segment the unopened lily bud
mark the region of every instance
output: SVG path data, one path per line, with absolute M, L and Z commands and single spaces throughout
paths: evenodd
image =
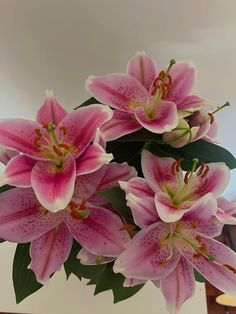
M 168 144 L 172 146 L 173 147 L 177 147 L 175 148 L 181 147 L 191 142 L 195 137 L 199 129 L 199 127 L 195 127 L 191 128 L 187 122 L 186 120 L 182 119 L 179 122 L 178 126 L 170 132 L 165 132 L 163 135 L 163 141 Z

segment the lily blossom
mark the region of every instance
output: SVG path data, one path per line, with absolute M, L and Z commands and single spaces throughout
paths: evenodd
M 168 310 L 172 314 L 176 313 L 185 301 L 193 295 L 195 284 L 193 269 L 195 269 L 205 277 L 210 282 L 219 289 L 227 293 L 236 293 L 236 253 L 221 243 L 210 238 L 220 234 L 223 226 L 214 216 L 217 210 L 217 205 L 215 199 L 209 196 L 207 202 L 200 208 L 193 208 L 183 216 L 181 220 L 171 223 L 167 223 L 160 221 L 155 222 L 144 228 L 134 236 L 126 250 L 116 260 L 113 268 L 116 273 L 120 272 L 127 278 L 126 283 L 127 286 L 130 278 L 136 284 L 150 280 L 159 285 L 166 300 Z M 141 225 L 147 224 L 145 219 Z
M 45 101 L 38 112 L 36 121 L 21 119 L 5 119 L 0 120 L 0 143 L 6 147 L 18 151 L 22 154 L 13 158 L 7 165 L 5 171 L 0 177 L 0 185 L 9 184 L 21 187 L 32 187 L 41 205 L 51 211 L 56 211 L 65 208 L 70 201 L 73 193 L 76 176 L 90 173 L 96 171 L 105 164 L 109 163 L 112 158 L 112 154 L 107 154 L 102 146 L 97 143 L 90 144 L 94 138 L 99 127 L 100 127 L 112 117 L 112 110 L 106 106 L 96 104 L 80 108 L 68 114 L 59 104 L 54 97 L 52 93 L 48 93 Z
M 115 213 L 115 209 L 111 211 L 107 208 L 106 204 L 97 201 L 95 193 L 106 188 L 110 188 L 116 185 L 119 179 L 128 179 L 137 173 L 133 169 L 125 163 L 121 164 L 112 163 L 91 174 L 83 175 L 77 177 L 73 197 L 67 206 L 61 210 L 53 213 L 42 207 L 31 188 L 16 188 L 0 194 L 0 237 L 9 241 L 18 243 L 31 242 L 30 251 L 31 259 L 31 263 L 29 267 L 33 270 L 38 281 L 43 283 L 49 279 L 51 274 L 58 270 L 68 257 L 71 249 L 73 238 L 80 243 L 84 250 L 93 256 L 107 256 L 108 259 L 114 259 L 126 248 L 130 240 L 129 234 L 123 227 L 124 223 L 120 217 Z
M 134 202 L 139 215 L 145 215 L 147 222 L 152 221 L 157 214 L 163 222 L 174 222 L 182 218 L 184 214 L 190 211 L 194 208 L 200 208 L 207 202 L 209 197 L 217 198 L 223 192 L 229 180 L 229 168 L 223 163 L 211 163 L 207 165 L 202 165 L 196 169 L 197 161 L 193 160 L 193 166 L 192 170 L 183 173 L 180 167 L 181 161 L 177 161 L 172 158 L 161 158 L 154 155 L 145 149 L 142 153 L 141 163 L 144 179 L 138 178 L 131 179 L 128 183 L 121 183 L 121 188 L 123 188 L 127 194 L 128 203 L 132 210 L 132 202 Z M 137 203 L 140 208 L 145 208 L 145 211 L 138 210 Z M 155 208 L 156 214 L 153 216 L 154 210 Z M 143 193 L 136 192 L 141 190 Z

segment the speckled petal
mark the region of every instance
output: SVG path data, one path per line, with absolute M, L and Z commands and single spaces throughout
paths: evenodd
M 56 214 L 51 213 L 42 208 L 39 203 L 32 189 L 16 188 L 0 194 L 0 237 L 9 241 L 14 242 L 22 243 L 23 242 L 29 242 L 39 237 L 53 228 L 57 225 L 63 220 L 64 214 L 63 212 L 59 212 Z
M 127 246 L 130 240 L 128 233 L 123 229 L 123 223 L 120 217 L 106 209 L 97 207 L 88 207 L 89 214 L 88 218 L 76 218 L 68 213 L 66 217 L 66 223 L 70 231 L 74 237 L 80 244 L 84 248 L 91 253 L 97 255 L 112 257 L 118 256 Z
M 130 278 L 142 279 L 147 280 L 154 280 L 159 279 L 168 275 L 176 266 L 179 260 L 180 256 L 176 251 L 171 248 L 167 246 L 161 246 L 159 241 L 160 237 L 166 234 L 167 228 L 165 224 L 161 222 L 158 222 L 148 227 L 143 229 L 135 235 L 127 249 L 122 253 L 115 262 L 113 269 L 117 273 L 122 273 L 125 277 Z
M 166 277 L 161 280 L 161 290 L 165 298 L 167 306 L 167 310 L 168 310 L 170 314 L 174 314 L 178 312 L 183 304 L 186 300 L 193 296 L 195 288 L 195 282 L 193 270 L 192 266 L 183 258 L 181 258 L 175 269 Z
M 65 224 L 61 222 L 61 224 L 43 235 L 32 242 L 30 248 L 31 264 L 30 262 L 29 268 L 35 273 L 37 281 L 41 283 L 45 283 L 50 277 L 53 273 L 59 270 L 68 257 L 72 246 L 73 239 Z
M 198 257 L 194 257 L 192 250 L 186 245 L 178 248 L 179 252 L 183 255 L 196 270 L 200 273 L 213 285 L 220 290 L 226 293 L 232 294 L 236 294 L 236 253 L 229 248 L 223 244 L 215 240 L 207 238 L 203 238 L 202 241 L 204 243 L 205 251 L 212 256 L 212 261 L 202 255 Z
M 96 77 L 91 75 L 86 82 L 86 87 L 88 91 L 92 93 L 96 99 L 103 103 L 108 105 L 116 109 L 127 112 L 133 112 L 132 105 L 134 103 L 144 103 L 148 96 L 148 92 L 144 86 L 137 80 L 131 76 L 126 74 L 111 74 L 109 75 Z

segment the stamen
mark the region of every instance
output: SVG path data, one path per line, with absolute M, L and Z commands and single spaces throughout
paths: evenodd
M 184 179 L 184 183 L 187 184 L 188 184 L 190 175 L 191 175 L 191 172 L 189 171 L 188 170 L 185 174 Z
M 70 209 L 72 210 L 78 208 L 78 204 L 73 201 L 72 200 L 69 204 Z
M 205 163 L 201 164 L 201 166 L 200 166 L 198 171 L 196 175 L 199 176 L 201 176 L 202 173 L 205 168 L 205 164 L 203 164 Z
M 176 175 L 177 168 L 176 170 L 177 161 L 174 161 L 171 167 L 171 171 L 172 175 Z
M 61 156 L 62 158 L 63 154 L 54 144 L 53 146 L 53 150 L 60 158 Z
M 63 135 L 66 135 L 67 131 L 66 127 L 62 126 L 61 125 L 60 129 L 63 133 Z
M 167 260 L 165 259 L 161 259 L 158 261 L 157 262 L 158 265 L 162 265 L 166 264 Z
M 39 129 L 35 129 L 35 134 L 36 132 L 37 137 L 42 137 L 41 130 Z
M 203 255 L 199 252 L 193 254 L 193 258 L 198 258 L 202 256 Z
M 205 169 L 202 175 L 201 174 L 201 178 L 205 178 L 207 175 L 209 171 L 209 166 L 207 165 L 205 165 Z
M 223 264 L 223 266 L 227 268 L 227 269 L 231 271 L 235 274 L 236 274 L 236 268 L 235 268 L 232 266 L 227 264 Z
M 70 150 L 71 147 L 67 144 L 63 143 L 58 145 L 60 146 L 58 147 L 65 148 L 66 150 Z
M 83 199 L 79 207 L 80 210 L 85 210 L 86 208 L 87 199 Z
M 198 224 L 197 222 L 193 220 L 191 223 L 192 228 L 195 229 L 197 228 Z
M 210 118 L 210 123 L 211 125 L 214 121 L 214 115 L 212 113 L 208 113 L 208 114 Z
M 41 147 L 40 143 L 39 143 L 41 139 L 41 137 L 36 137 L 33 142 L 34 145 L 38 147 Z
M 221 110 L 227 106 L 230 106 L 230 104 L 231 103 L 227 102 L 225 104 L 219 107 L 214 111 L 211 113 L 213 115 L 217 112 Z

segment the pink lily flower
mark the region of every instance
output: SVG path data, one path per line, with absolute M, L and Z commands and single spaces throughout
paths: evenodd
M 207 165 L 202 165 L 196 169 L 197 160 L 193 161 L 193 170 L 183 173 L 180 167 L 180 161 L 176 161 L 172 158 L 160 158 L 152 154 L 145 149 L 142 153 L 142 157 L 141 161 L 143 174 L 145 179 L 139 178 L 132 179 L 127 183 L 121 181 L 121 187 L 127 194 L 127 198 L 128 204 L 133 210 L 135 221 L 139 224 L 140 215 L 146 217 L 142 221 L 146 220 L 146 225 L 155 221 L 157 215 L 165 222 L 174 222 L 182 218 L 187 212 L 197 208 L 201 209 L 207 201 L 209 197 L 217 198 L 224 190 L 229 181 L 229 168 L 223 163 L 211 163 Z M 141 208 L 146 210 L 142 212 Z
M 88 78 L 86 85 L 87 89 L 101 102 L 107 104 L 115 109 L 114 114 L 112 119 L 101 128 L 107 141 L 112 140 L 129 133 L 145 128 L 152 132 L 161 134 L 170 131 L 176 127 L 178 123 L 178 119 L 187 116 L 202 107 L 203 100 L 199 97 L 194 95 L 189 95 L 195 79 L 195 68 L 191 65 L 187 63 L 180 63 L 174 64 L 175 60 L 171 60 L 170 65 L 159 72 L 156 65 L 155 61 L 146 55 L 145 52 L 139 52 L 128 62 L 126 74 L 113 74 L 97 77 L 92 76 Z
M 195 269 L 205 277 L 210 282 L 219 289 L 227 293 L 236 293 L 236 253 L 221 243 L 211 238 L 220 234 L 223 226 L 215 217 L 217 206 L 215 199 L 209 194 L 208 198 L 199 209 L 197 205 L 184 215 L 181 220 L 169 224 L 158 220 L 145 227 L 134 236 L 126 250 L 116 260 L 113 268 L 116 273 L 120 272 L 127 278 L 126 282 L 126 286 L 133 282 L 137 284 L 150 280 L 159 285 L 166 300 L 168 310 L 172 314 L 176 313 L 185 301 L 193 295 L 195 283 L 193 269 Z M 139 220 L 140 226 L 144 226 L 148 223 L 139 216 Z M 139 189 L 145 193 L 144 185 L 139 184 Z M 149 212 L 153 211 L 153 216 L 156 215 L 155 208 L 149 208 Z M 129 188 L 134 190 L 134 180 Z M 134 216 L 137 214 L 131 206 Z
M 68 257 L 71 249 L 73 237 L 88 252 L 96 256 L 105 256 L 115 258 L 126 248 L 130 240 L 129 234 L 123 227 L 124 223 L 120 217 L 112 211 L 108 210 L 106 204 L 99 202 L 94 194 L 98 191 L 116 186 L 119 179 L 127 180 L 136 174 L 135 170 L 125 163 L 121 164 L 111 163 L 91 174 L 83 175 L 77 177 L 73 197 L 67 206 L 62 210 L 53 213 L 42 207 L 31 188 L 16 188 L 0 194 L 0 237 L 9 241 L 18 243 L 31 242 L 30 251 L 31 259 L 31 263 L 29 267 L 33 270 L 38 281 L 43 283 L 49 279 L 51 274 L 58 270 Z
M 112 110 L 106 106 L 94 104 L 87 107 L 80 108 L 68 114 L 59 104 L 50 92 L 44 103 L 39 110 L 37 114 L 36 122 L 30 120 L 20 119 L 10 119 L 0 120 L 0 143 L 6 147 L 18 151 L 22 154 L 11 159 L 4 172 L 0 177 L 0 185 L 9 184 L 21 187 L 32 187 L 41 205 L 51 211 L 56 211 L 65 208 L 70 201 L 73 193 L 76 176 L 87 174 L 96 171 L 105 164 L 109 163 L 112 158 L 112 154 L 107 154 L 102 146 L 97 143 L 90 144 L 96 134 L 97 129 L 110 119 L 112 115 Z

